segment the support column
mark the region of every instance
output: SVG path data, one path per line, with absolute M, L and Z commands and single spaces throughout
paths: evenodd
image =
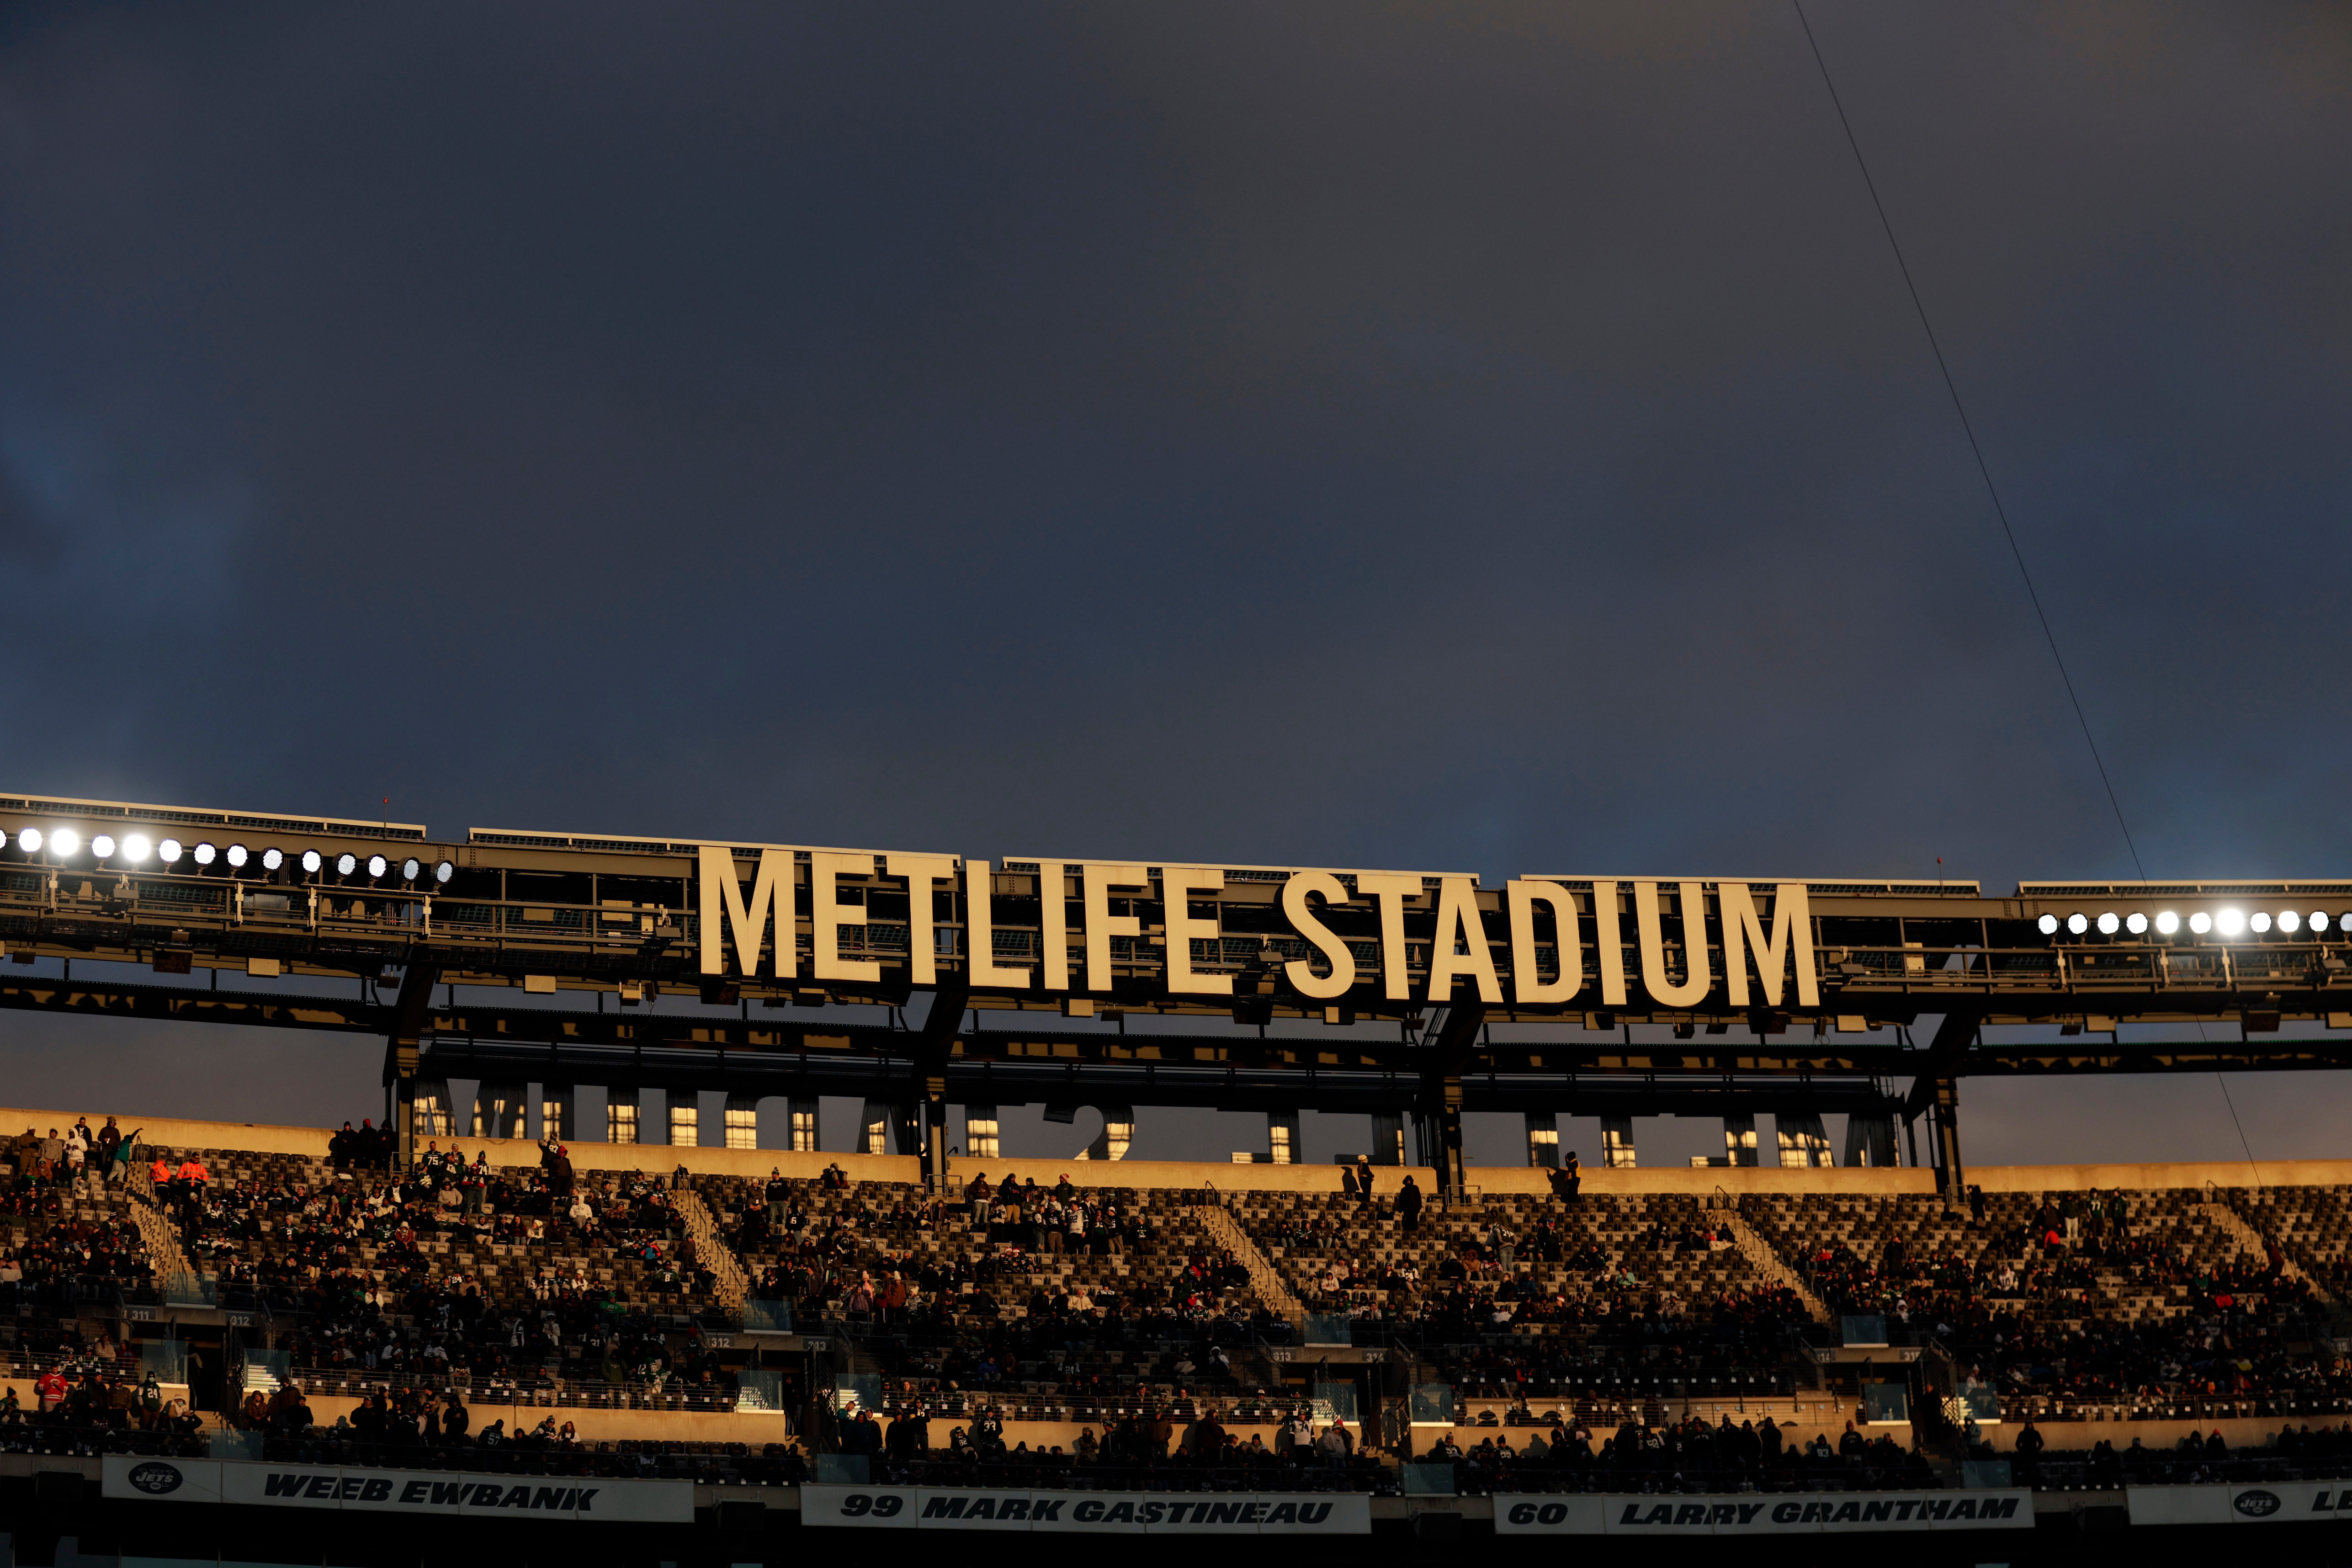
M 725 1147 L 731 1150 L 756 1150 L 758 1146 L 758 1096 L 748 1093 L 731 1092 L 727 1095 L 722 1113 Z
M 1459 1077 L 1449 1077 L 1444 1081 L 1442 1102 L 1436 1117 L 1439 1149 L 1439 1179 L 1449 1198 L 1461 1194 L 1466 1185 L 1466 1169 L 1465 1160 L 1462 1119 L 1463 1092 Z
M 949 1167 L 947 1132 L 949 1108 L 945 1096 L 945 1086 L 942 1079 L 927 1085 L 923 1107 L 925 1114 L 925 1154 L 923 1173 L 927 1188 L 933 1193 L 945 1193 Z
M 1734 1168 L 1755 1168 L 1759 1163 L 1759 1146 L 1755 1115 L 1751 1113 L 1727 1115 L 1724 1120 L 1727 1157 L 1728 1165 Z
M 1294 1164 L 1301 1163 L 1299 1113 L 1295 1110 L 1272 1111 L 1267 1114 L 1267 1137 L 1268 1163 L 1275 1164 Z
M 1833 1163 L 1820 1112 L 1775 1112 L 1776 1133 L 1780 1164 L 1783 1167 L 1810 1168 L 1830 1168 Z
M 1934 1130 L 1941 1156 L 1944 1197 L 1948 1209 L 1964 1207 L 1966 1190 L 1957 1125 L 1957 1081 L 1948 1078 L 1936 1081 Z
M 1897 1158 L 1894 1116 L 1890 1113 L 1874 1114 L 1855 1113 L 1848 1117 L 1845 1162 L 1849 1167 L 1889 1168 L 1897 1164 Z
M 615 1144 L 635 1144 L 639 1142 L 640 1090 L 635 1086 L 613 1085 L 607 1087 L 606 1112 L 607 1142 Z
M 415 1081 L 420 1070 L 422 1037 L 431 1022 L 430 994 L 440 975 L 439 964 L 425 951 L 412 954 L 404 971 L 387 1040 L 382 1079 L 401 1110 L 395 1124 L 398 1166 L 404 1170 L 412 1163 L 415 1152 Z M 446 1105 L 446 1085 L 441 1095 Z
M 542 1137 L 568 1144 L 576 1138 L 576 1089 L 571 1083 L 547 1083 L 541 1087 L 541 1121 Z
M 1114 1162 L 1123 1160 L 1132 1142 L 1135 1119 L 1131 1106 L 1106 1105 L 1099 1108 L 1104 1119 L 1102 1130 L 1088 1146 L 1076 1156 L 1078 1161 Z M 1294 1111 L 1292 1122 L 1294 1150 L 1296 1145 L 1296 1115 Z
M 889 1152 L 889 1133 L 894 1109 L 888 1101 L 867 1098 L 864 1103 L 856 1152 L 864 1154 L 886 1154 Z
M 1525 1113 L 1527 1163 L 1533 1168 L 1558 1169 L 1560 1163 L 1556 1113 L 1549 1111 L 1529 1111 Z
M 1636 1167 L 1636 1153 L 1632 1116 L 1602 1116 L 1601 1122 L 1604 1168 L 1629 1169 Z
M 479 1083 L 470 1121 L 471 1138 L 518 1139 L 524 1135 L 526 1112 L 527 1085 L 511 1081 L 484 1080 Z
M 946 1069 L 969 999 L 969 983 L 962 973 L 944 975 L 934 990 L 912 1053 L 916 1100 L 908 1109 L 908 1152 L 919 1153 L 922 1180 L 928 1191 L 943 1194 L 947 1183 L 946 1125 L 948 1114 Z
M 667 1144 L 690 1148 L 698 1144 L 699 1094 L 698 1090 L 674 1089 L 666 1091 Z

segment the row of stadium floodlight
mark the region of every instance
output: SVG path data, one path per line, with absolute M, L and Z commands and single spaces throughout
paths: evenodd
M 2198 911 L 2187 917 L 2189 931 L 2197 935 L 2214 933 L 2231 939 L 2251 930 L 2256 936 L 2267 935 L 2274 928 L 2291 937 L 2306 928 L 2315 939 L 2334 927 L 2352 933 L 2352 910 L 2335 918 L 2323 910 L 2305 913 L 2289 909 L 2274 915 L 2260 910 L 2249 914 L 2233 907 L 2212 912 Z M 2063 918 L 2048 912 L 2039 917 L 2038 927 L 2044 935 L 2054 935 L 2063 928 L 2072 935 L 2082 936 L 2095 925 L 2101 934 L 2113 937 L 2120 929 L 2137 937 L 2153 928 L 2161 936 L 2176 934 L 2184 921 L 2176 911 L 2167 910 L 2151 917 L 2138 910 L 2121 917 L 2110 910 L 2092 918 L 2078 910 Z
M 191 848 L 168 837 L 158 844 L 139 834 L 128 835 L 119 841 L 103 833 L 89 840 L 88 848 L 95 863 L 115 861 L 126 868 L 142 866 L 152 858 L 169 868 L 186 858 L 201 869 L 223 861 L 230 870 L 240 870 L 257 858 L 263 872 L 277 872 L 286 865 L 287 854 L 277 847 L 265 847 L 257 855 L 241 843 L 231 843 L 224 850 L 208 842 L 199 842 Z M 47 852 L 56 861 L 70 861 L 80 855 L 85 845 L 76 829 L 61 826 L 47 832 L 28 826 L 16 835 L 16 847 L 28 857 Z M 326 859 L 316 848 L 301 851 L 297 861 L 302 873 L 316 876 L 325 870 Z M 381 881 L 394 868 L 386 857 L 377 853 L 364 860 L 365 875 Z M 419 858 L 410 856 L 398 864 L 400 880 L 415 883 L 428 870 Z M 355 876 L 363 864 L 353 853 L 343 852 L 332 862 L 336 875 L 345 878 Z M 448 882 L 456 869 L 453 862 L 444 858 L 429 868 L 432 880 L 437 884 Z

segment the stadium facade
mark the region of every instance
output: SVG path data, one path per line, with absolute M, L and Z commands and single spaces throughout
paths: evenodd
M 1981 1558 L 1980 1532 L 2159 1523 L 2182 1533 L 2347 1518 L 2352 1167 L 1963 1169 L 1958 1104 L 1970 1075 L 2336 1068 L 2351 1013 L 2352 884 L 1977 884 L 1458 873 L 1011 858 L 477 829 L 445 840 L 415 825 L 17 796 L 0 798 L 0 1004 L 21 1010 L 338 1031 L 380 1041 L 391 1141 L 137 1117 L 137 1106 L 7 1110 L 9 1370 L 69 1390 L 0 1432 L 0 1501 L 26 1562 L 94 1530 L 135 1556 L 164 1541 L 270 1540 L 301 1561 L 367 1527 L 395 1556 L 460 1515 L 484 1534 L 610 1521 L 583 1555 L 659 1561 L 776 1557 L 794 1527 L 1192 1534 L 1633 1534 L 1670 1553 L 1727 1536 L 1904 1533 L 1931 1557 Z M 1268 1146 L 1241 1168 L 1122 1159 L 1137 1106 L 1263 1111 Z M 1102 1110 L 1093 1157 L 1047 1166 L 979 1146 L 998 1106 Z M 1633 1116 L 1722 1115 L 1726 1153 L 1702 1169 L 1634 1167 Z M 1367 1115 L 1362 1166 L 1297 1164 L 1300 1110 Z M 1523 1115 L 1526 1163 L 1474 1170 L 1462 1158 L 1465 1110 Z M 1559 1114 L 1601 1115 L 1622 1156 L 1571 1178 L 1557 1163 Z M 826 1154 L 801 1109 L 831 1093 L 867 1104 L 859 1154 Z M 792 1149 L 755 1148 L 760 1100 L 791 1100 Z M 185 1404 L 161 1416 L 121 1392 L 128 1366 Z M 573 1124 L 578 1086 L 607 1089 L 605 1138 Z M 727 1095 L 727 1147 L 703 1147 L 699 1095 Z M 433 1436 L 442 1401 L 480 1414 L 470 1432 Z M 651 1091 L 669 1109 L 651 1130 L 622 1113 Z M 1781 1161 L 1762 1161 L 1757 1114 L 1780 1122 Z M 1818 1134 L 1829 1111 L 1850 1119 L 1843 1159 Z M 77 1142 L 111 1110 L 126 1142 Z M 448 1081 L 483 1086 L 461 1127 Z M 970 1151 L 950 1154 L 949 1108 L 962 1106 Z M 527 1439 L 484 1447 L 489 1414 Z

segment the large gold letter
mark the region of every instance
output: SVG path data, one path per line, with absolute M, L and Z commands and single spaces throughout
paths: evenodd
M 748 909 L 735 874 L 731 849 L 705 844 L 698 850 L 700 973 L 709 975 L 724 973 L 723 944 L 730 921 L 741 974 L 749 978 L 758 972 L 764 932 L 772 909 L 776 930 L 772 973 L 781 980 L 794 977 L 796 960 L 793 858 L 790 850 L 762 849 Z
M 1319 896 L 1327 905 L 1347 902 L 1349 894 L 1335 876 L 1323 870 L 1295 873 L 1285 881 L 1281 896 L 1282 908 L 1294 931 L 1321 952 L 1330 966 L 1329 976 L 1318 978 L 1307 960 L 1293 960 L 1285 964 L 1285 976 L 1300 996 L 1325 1001 L 1345 994 L 1355 984 L 1357 971 L 1352 951 L 1313 915 L 1307 901 L 1309 895 Z
M 868 912 L 860 905 L 845 910 L 837 900 L 836 878 L 843 873 L 872 875 L 875 858 L 870 855 L 816 852 L 812 854 L 812 906 L 814 949 L 813 970 L 815 979 L 876 982 L 880 979 L 880 965 L 874 960 L 844 960 L 839 953 L 839 933 L 841 927 L 866 924 Z
M 1422 879 L 1417 876 L 1359 874 L 1356 879 L 1358 894 L 1374 898 L 1379 912 L 1385 997 L 1391 1000 L 1410 1000 L 1410 994 L 1403 918 L 1406 899 L 1422 892 Z
M 1711 989 L 1712 978 L 1708 966 L 1703 887 L 1696 881 L 1678 883 L 1686 968 L 1685 981 L 1677 986 L 1667 980 L 1657 885 L 1654 881 L 1636 880 L 1633 885 L 1643 982 L 1652 999 L 1667 1007 L 1690 1007 L 1704 1000 Z
M 1108 909 L 1110 886 L 1148 886 L 1146 868 L 1140 866 L 1089 862 L 1083 867 L 1082 886 L 1087 990 L 1107 992 L 1112 989 L 1110 938 L 1115 934 L 1140 935 L 1139 920 L 1133 915 L 1112 917 Z
M 1625 1006 L 1628 1001 L 1616 879 L 1594 879 L 1592 889 L 1596 952 L 1599 964 L 1602 1005 L 1606 1007 Z
M 1557 882 L 1514 879 L 1507 882 L 1506 894 L 1509 921 L 1515 1001 L 1522 1005 L 1557 1005 L 1573 999 L 1581 986 L 1581 952 L 1578 914 L 1571 893 Z M 1559 978 L 1546 984 L 1538 978 L 1533 906 L 1539 902 L 1549 906 L 1555 921 Z
M 1223 869 L 1166 867 L 1161 875 L 1166 944 L 1166 976 L 1171 993 L 1231 995 L 1234 977 L 1228 973 L 1201 973 L 1192 968 L 1190 943 L 1196 933 L 1206 939 L 1218 940 L 1221 927 L 1217 921 L 1193 920 L 1189 913 L 1189 899 L 1192 890 L 1222 891 Z
M 889 875 L 907 879 L 909 912 L 910 984 L 928 986 L 937 983 L 937 947 L 931 885 L 935 879 L 951 879 L 955 874 L 955 863 L 947 858 L 896 854 L 886 857 Z
M 1427 999 L 1433 1005 L 1450 1001 L 1457 976 L 1475 977 L 1479 1001 L 1499 1005 L 1502 996 L 1471 879 L 1460 877 L 1442 878 L 1427 986 Z M 1466 954 L 1457 955 L 1454 951 L 1457 940 L 1468 950 Z
M 1749 1005 L 1747 952 L 1755 953 L 1765 1005 L 1778 1007 L 1783 996 L 1783 973 L 1791 957 L 1794 962 L 1798 1005 L 1815 1008 L 1820 1005 L 1806 889 L 1802 882 L 1778 884 L 1775 890 L 1773 921 L 1769 941 L 1765 937 L 1747 883 L 1719 882 L 1718 902 L 1724 936 L 1724 957 L 1729 1005 L 1738 1007 Z
M 1033 976 L 1025 966 L 997 966 L 993 960 L 992 885 L 990 861 L 968 859 L 964 863 L 968 953 L 967 973 L 971 985 L 1027 988 Z

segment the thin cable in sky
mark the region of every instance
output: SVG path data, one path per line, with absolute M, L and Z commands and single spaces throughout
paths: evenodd
M 1906 288 L 2037 617 L 2139 879 L 2145 883 L 2147 876 L 2047 616 L 1951 373 L 1853 131 L 1800 0 L 1791 2 Z M 2215 1075 L 2248 1161 L 2260 1185 L 2259 1170 L 2221 1073 Z M 2205 1028 L 2199 1023 L 2200 1039 Z
M 1918 318 L 2052 654 L 2055 665 L 2140 879 L 2148 879 L 2136 846 L 2031 574 L 1954 380 L 1851 124 L 1800 0 L 1791 0 Z

